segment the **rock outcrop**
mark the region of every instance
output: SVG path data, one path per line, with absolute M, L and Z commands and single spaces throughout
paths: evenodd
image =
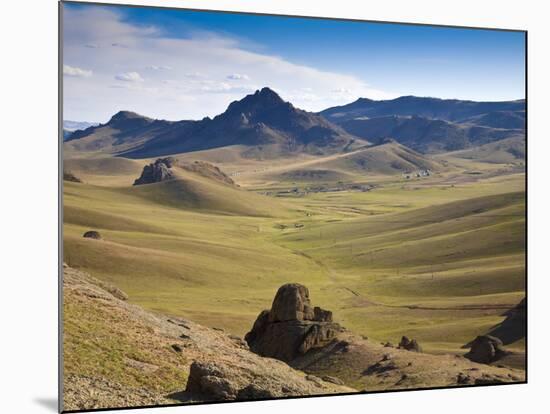
M 404 349 L 409 351 L 418 352 L 422 352 L 422 350 L 416 339 L 410 339 L 406 336 L 403 336 L 398 346 L 399 349 Z
M 82 181 L 70 171 L 63 171 L 63 180 L 77 183 L 82 183 Z
M 195 361 L 191 364 L 185 392 L 209 400 L 245 400 L 266 399 L 317 394 L 321 394 L 325 390 L 331 389 L 331 383 L 340 386 L 344 384 L 311 376 L 297 377 L 289 374 L 290 368 L 280 363 L 282 365 L 273 364 L 270 372 L 257 369 L 246 372 L 242 367 L 216 363 Z M 341 392 L 345 390 L 342 386 Z
M 488 335 L 483 335 L 477 337 L 472 343 L 470 351 L 464 355 L 464 356 L 472 361 L 480 363 L 489 364 L 500 359 L 509 353 L 503 347 L 502 341 L 498 338 Z
M 155 162 L 145 166 L 140 177 L 134 181 L 134 185 L 150 184 L 160 182 L 166 181 L 174 178 L 174 174 L 171 169 L 175 162 L 175 161 L 171 156 L 166 158 L 158 158 Z
M 311 306 L 308 289 L 302 285 L 293 283 L 281 286 L 277 292 L 270 310 L 265 310 L 261 312 L 255 322 L 251 331 L 245 335 L 245 339 L 252 351 L 262 356 L 276 358 L 288 362 L 314 348 L 323 347 L 336 337 L 342 328 L 332 320 L 332 312 L 316 307 Z
M 98 231 L 92 230 L 85 232 L 83 235 L 84 238 L 90 238 L 98 240 L 101 240 L 102 238 L 101 234 Z
M 526 333 L 527 317 L 526 315 L 527 303 L 526 298 L 523 298 L 515 307 L 507 311 L 503 316 L 507 316 L 501 323 L 497 325 L 490 331 L 487 334 L 491 336 L 499 338 L 505 346 L 526 337 Z

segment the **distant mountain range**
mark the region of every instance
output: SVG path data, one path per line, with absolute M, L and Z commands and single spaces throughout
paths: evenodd
M 511 142 L 525 139 L 525 101 L 479 102 L 406 96 L 392 100 L 378 101 L 362 98 L 350 104 L 327 109 L 317 114 L 301 110 L 282 100 L 272 89 L 264 88 L 229 105 L 226 111 L 212 119 L 207 117 L 199 121 L 171 121 L 155 120 L 132 112 L 122 111 L 116 114 L 106 123 L 73 132 L 67 139 L 67 145 L 72 150 L 110 153 L 131 158 L 143 158 L 238 145 L 243 147 L 243 156 L 257 158 L 273 158 L 302 152 L 317 155 L 345 152 L 390 138 L 417 151 L 428 153 L 462 150 L 506 139 Z
M 458 150 L 477 146 L 512 137 L 523 139 L 525 126 L 525 101 L 483 102 L 405 96 L 396 99 L 377 101 L 361 98 L 351 104 L 326 109 L 319 114 L 339 125 L 349 133 L 375 143 L 385 138 L 390 137 L 418 151 L 425 152 L 437 152 Z
M 66 140 L 71 136 L 74 131 L 79 130 L 83 130 L 90 127 L 99 125 L 99 123 L 80 121 L 64 120 L 63 123 L 63 139 Z

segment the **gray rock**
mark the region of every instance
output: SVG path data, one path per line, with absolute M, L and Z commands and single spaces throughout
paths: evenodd
M 324 310 L 318 307 L 313 308 L 310 302 L 308 289 L 302 285 L 293 283 L 284 285 L 277 291 L 271 310 L 265 310 L 260 313 L 255 322 L 251 331 L 246 334 L 245 339 L 252 351 L 262 356 L 275 358 L 288 362 L 306 353 L 311 349 L 322 347 L 332 341 L 341 330 L 340 326 L 332 321 L 332 312 Z
M 313 320 L 315 315 L 309 299 L 309 291 L 305 286 L 294 283 L 282 285 L 277 292 L 273 302 L 269 317 L 270 322 Z
M 90 238 L 100 240 L 102 239 L 102 237 L 98 231 L 91 230 L 86 232 L 83 235 L 84 238 Z
M 175 163 L 175 159 L 169 157 L 167 158 L 158 158 L 155 162 L 145 166 L 140 177 L 134 181 L 134 185 L 150 184 L 155 183 L 166 181 L 174 178 L 174 174 L 171 168 Z
M 472 361 L 480 363 L 488 364 L 498 360 L 509 353 L 503 348 L 503 342 L 498 338 L 488 335 L 483 335 L 477 337 L 472 343 L 470 351 L 464 355 L 464 356 Z

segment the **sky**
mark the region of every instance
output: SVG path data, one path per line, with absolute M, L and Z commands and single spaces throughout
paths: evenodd
M 407 95 L 486 101 L 524 99 L 525 58 L 524 33 L 518 32 L 449 28 L 426 26 L 251 15 L 154 8 L 63 3 L 63 75 L 64 119 L 105 123 L 119 110 L 130 110 L 152 118 L 169 120 L 200 119 L 222 113 L 231 102 L 267 85 L 297 107 L 310 111 L 317 111 L 351 102 L 360 97 L 380 100 Z

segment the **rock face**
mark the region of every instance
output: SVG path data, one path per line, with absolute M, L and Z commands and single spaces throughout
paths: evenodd
M 403 336 L 399 344 L 398 348 L 400 349 L 404 349 L 410 351 L 418 352 L 422 352 L 422 350 L 420 346 L 416 340 L 414 339 L 410 339 L 406 336 Z
M 483 335 L 477 337 L 472 343 L 470 351 L 464 356 L 474 362 L 487 364 L 491 363 L 503 357 L 509 353 L 505 349 L 504 351 L 502 341 L 498 338 L 488 335 Z
M 261 371 L 260 367 L 246 370 L 233 365 L 199 361 L 193 362 L 190 367 L 189 375 L 185 392 L 207 401 L 232 400 L 247 400 L 268 399 L 292 396 L 300 396 L 318 394 L 337 388 L 341 392 L 345 392 L 347 388 L 337 383 L 337 378 L 330 381 L 312 376 L 299 376 L 287 366 L 278 361 L 267 360 L 272 365 L 270 371 Z
M 103 239 L 98 231 L 91 230 L 86 232 L 83 235 L 84 238 L 90 238 L 99 240 Z
M 134 181 L 134 185 L 138 185 L 155 183 L 164 181 L 169 180 L 174 178 L 174 173 L 170 170 L 174 164 L 174 159 L 170 157 L 166 158 L 158 158 L 155 162 L 145 166 L 140 177 Z
M 288 362 L 300 355 L 307 353 L 311 349 L 321 347 L 329 343 L 342 329 L 337 323 L 332 322 L 332 312 L 311 306 L 308 289 L 302 285 L 293 283 L 281 286 L 277 292 L 273 302 L 271 310 L 265 310 L 260 313 L 250 332 L 246 334 L 245 339 L 252 351 L 262 356 L 276 358 Z

